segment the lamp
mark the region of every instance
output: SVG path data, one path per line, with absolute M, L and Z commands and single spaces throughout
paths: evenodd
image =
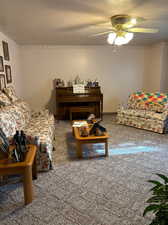
M 118 34 L 114 33 L 109 33 L 108 38 L 107 40 L 109 44 L 113 44 L 115 39 L 116 39 L 116 35 Z
M 126 44 L 133 39 L 134 34 L 132 33 L 126 32 L 116 33 L 112 32 L 114 33 L 109 33 L 107 40 L 108 43 L 112 45 L 112 44 L 117 45 L 122 45 Z

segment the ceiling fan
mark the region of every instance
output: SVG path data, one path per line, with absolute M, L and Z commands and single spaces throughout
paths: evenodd
M 111 22 L 111 26 L 107 31 L 91 35 L 94 36 L 99 36 L 108 34 L 108 36 L 107 40 L 109 44 L 120 45 L 126 44 L 133 39 L 134 33 L 157 33 L 158 31 L 158 29 L 147 28 L 135 27 L 138 24 L 144 21 L 145 21 L 145 19 L 141 17 L 134 17 L 127 15 L 123 14 L 119 15 L 115 15 L 110 18 Z

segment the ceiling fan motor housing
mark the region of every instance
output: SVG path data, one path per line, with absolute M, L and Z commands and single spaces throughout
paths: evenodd
M 131 23 L 130 22 L 132 18 L 130 16 L 126 15 L 116 15 L 111 17 L 111 22 L 112 26 L 121 25 L 123 25 L 127 23 Z

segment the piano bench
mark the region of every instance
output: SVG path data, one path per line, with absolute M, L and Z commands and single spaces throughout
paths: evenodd
M 69 117 L 72 122 L 72 119 L 73 113 L 84 113 L 82 112 L 91 113 L 95 113 L 95 108 L 92 106 L 79 106 L 81 107 L 75 106 L 77 107 L 70 107 L 69 110 Z

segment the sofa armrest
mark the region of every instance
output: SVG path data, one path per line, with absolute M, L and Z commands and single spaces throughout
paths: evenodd
M 35 117 L 44 116 L 49 116 L 49 114 L 50 114 L 48 109 L 42 109 L 44 110 L 37 111 L 33 111 L 31 112 L 31 116 L 35 118 Z
M 120 103 L 117 108 L 117 112 L 121 112 L 121 111 L 129 108 L 127 104 L 128 103 Z
M 167 109 L 163 111 L 162 115 L 165 120 L 168 116 L 168 109 Z

